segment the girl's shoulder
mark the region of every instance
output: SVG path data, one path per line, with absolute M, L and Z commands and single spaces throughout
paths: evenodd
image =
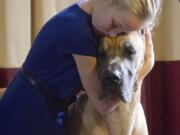
M 55 24 L 56 23 L 63 28 L 69 29 L 71 28 L 79 30 L 82 30 L 83 28 L 87 28 L 91 26 L 91 16 L 88 14 L 83 10 L 76 4 L 74 4 L 70 6 L 62 11 L 58 13 L 48 21 Z M 68 27 L 65 27 L 66 26 Z M 80 28 L 82 29 L 79 29 Z
M 91 16 L 88 14 L 83 10 L 76 4 L 73 4 L 62 11 L 58 13 L 54 16 L 48 21 L 46 23 L 42 28 L 40 34 L 45 33 L 42 35 L 45 35 L 49 37 L 58 37 L 56 36 L 63 38 L 69 38 L 74 37 L 72 38 L 88 37 L 92 35 L 93 29 L 91 20 Z

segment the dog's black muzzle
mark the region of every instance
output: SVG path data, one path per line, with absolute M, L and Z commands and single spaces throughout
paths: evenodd
M 99 76 L 101 83 L 101 88 L 102 88 L 99 92 L 99 99 L 102 100 L 110 96 L 115 96 L 121 99 L 124 103 L 130 102 L 132 94 L 132 91 L 130 87 L 130 82 L 131 82 L 126 75 L 125 76 L 121 69 L 119 67 L 118 70 L 110 70 L 106 69 L 102 71 L 102 67 L 100 71 L 99 69 Z
M 101 100 L 111 95 L 117 95 L 115 96 L 121 97 L 121 91 L 123 87 L 123 78 L 122 73 L 117 74 L 114 72 L 109 70 L 105 70 L 101 73 L 100 77 L 102 89 L 100 92 L 99 96 L 100 100 Z
M 122 76 L 119 76 L 114 73 L 110 71 L 106 70 L 103 75 L 102 78 L 102 85 L 104 86 L 108 86 L 106 87 L 111 86 L 118 86 L 122 85 L 123 81 L 121 77 Z

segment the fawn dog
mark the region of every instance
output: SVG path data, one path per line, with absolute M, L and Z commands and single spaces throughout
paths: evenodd
M 126 34 L 123 34 L 113 38 L 107 37 L 103 37 L 100 42 L 99 47 L 97 61 L 97 67 L 98 75 L 101 81 L 102 90 L 99 91 L 99 99 L 101 100 L 111 95 L 120 98 L 120 101 L 117 107 L 116 107 L 109 113 L 104 117 L 100 116 L 91 103 L 85 93 L 82 95 L 71 108 L 68 120 L 67 129 L 68 129 L 66 134 L 71 135 L 148 135 L 147 126 L 144 113 L 142 106 L 140 102 L 141 88 L 141 82 L 136 81 L 138 74 L 144 63 L 145 49 L 146 44 L 145 39 L 145 35 L 142 29 L 141 31 L 137 31 Z

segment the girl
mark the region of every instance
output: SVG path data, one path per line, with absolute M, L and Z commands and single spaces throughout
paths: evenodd
M 95 67 L 96 67 L 96 52 L 99 38 L 104 35 L 109 36 L 116 36 L 122 33 L 126 33 L 144 28 L 146 29 L 146 37 L 147 43 L 146 52 L 146 65 L 142 68 L 140 80 L 150 71 L 153 65 L 154 58 L 153 49 L 149 28 L 155 23 L 155 19 L 160 5 L 160 0 L 87 0 L 85 1 L 81 1 L 77 4 L 72 5 L 49 20 L 39 33 L 21 69 L 9 86 L 3 98 L 0 102 L 0 134 L 5 135 L 63 135 L 63 116 L 66 109 L 75 99 L 75 95 L 83 88 L 84 88 L 90 100 L 101 115 L 106 115 L 110 109 L 117 105 L 119 99 L 107 100 L 99 101 L 97 92 L 100 86 Z M 57 116 L 61 117 L 58 121 L 56 120 Z

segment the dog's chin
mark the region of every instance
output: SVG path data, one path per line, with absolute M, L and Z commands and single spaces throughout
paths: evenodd
M 122 88 L 118 90 L 116 89 L 117 90 L 110 88 L 104 88 L 102 87 L 103 90 L 100 90 L 99 93 L 99 100 L 103 100 L 111 96 L 112 97 L 116 97 L 121 98 L 119 99 L 125 103 L 130 103 L 132 99 L 132 92 L 127 90 L 122 89 Z

